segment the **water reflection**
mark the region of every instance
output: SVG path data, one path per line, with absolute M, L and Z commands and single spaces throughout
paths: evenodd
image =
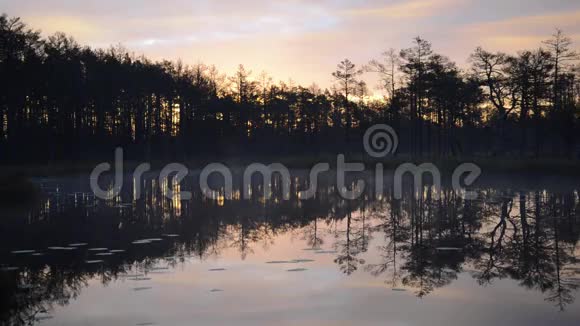
M 169 183 L 174 191 L 194 189 L 195 180 L 179 185 L 171 180 L 158 181 L 153 174 L 141 181 L 131 180 L 132 187 L 110 201 L 98 200 L 88 192 L 88 179 L 81 177 L 37 180 L 46 195 L 41 202 L 26 212 L 6 211 L 0 224 L 0 319 L 8 324 L 29 324 L 49 320 L 55 306 L 67 305 L 95 280 L 103 284 L 115 284 L 118 280 L 133 281 L 132 291 L 150 291 L 153 286 L 149 282 L 154 275 L 172 273 L 176 266 L 197 262 L 218 261 L 223 253 L 234 251 L 241 261 L 290 242 L 282 239 L 297 239 L 307 247 L 287 249 L 297 256 L 268 262 L 273 265 L 283 265 L 286 271 L 307 271 L 314 259 L 298 259 L 301 251 L 320 256 L 330 255 L 335 266 L 347 280 L 352 274 L 363 273 L 383 281 L 385 289 L 411 292 L 418 297 L 423 298 L 467 275 L 483 287 L 490 287 L 500 280 L 509 280 L 543 298 L 549 304 L 562 311 L 573 303 L 580 283 L 580 268 L 577 243 L 580 230 L 578 215 L 580 200 L 578 190 L 573 183 L 550 190 L 512 182 L 508 185 L 491 182 L 479 186 L 479 200 L 466 201 L 448 188 L 435 197 L 433 187 L 426 186 L 421 193 L 414 192 L 412 187 L 406 187 L 403 199 L 396 199 L 388 192 L 376 201 L 370 193 L 354 201 L 340 199 L 330 182 L 320 182 L 315 199 L 299 200 L 298 191 L 308 187 L 307 179 L 298 171 L 292 182 L 292 195 L 289 201 L 282 200 L 280 182 L 272 182 L 273 198 L 265 201 L 261 196 L 262 186 L 258 183 L 252 186 L 252 200 L 241 200 L 239 184 L 232 198 L 209 199 L 194 191 L 191 200 L 167 199 L 163 193 Z M 143 196 L 134 195 L 135 182 L 142 182 Z M 228 269 L 218 266 L 207 270 L 224 273 Z M 228 291 L 217 287 L 209 292 Z

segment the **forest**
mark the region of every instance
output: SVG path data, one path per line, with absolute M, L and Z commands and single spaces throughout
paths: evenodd
M 215 66 L 203 64 L 187 65 L 180 61 L 155 61 L 136 55 L 121 45 L 102 50 L 79 45 L 72 37 L 60 32 L 46 38 L 17 18 L 3 14 L 0 20 L 0 162 L 11 163 L 100 159 L 111 154 L 115 146 L 122 146 L 129 157 L 136 159 L 187 159 L 206 154 L 226 156 L 254 153 L 300 155 L 349 149 L 362 151 L 360 140 L 366 128 L 377 123 L 387 123 L 398 131 L 400 142 L 398 155 L 413 157 L 488 157 L 577 159 L 580 155 L 580 64 L 571 39 L 558 29 L 536 48 L 511 54 L 476 48 L 468 59 L 468 66 L 461 67 L 442 54 L 435 53 L 430 42 L 420 37 L 411 40 L 409 49 L 388 49 L 372 61 L 356 64 L 346 58 L 337 64 L 336 71 L 328 73 L 336 82 L 327 90 L 313 84 L 307 87 L 288 82 L 276 82 L 266 73 L 257 74 L 242 65 L 230 76 L 220 73 Z M 371 88 L 361 77 L 366 74 L 380 77 L 383 97 L 370 96 Z

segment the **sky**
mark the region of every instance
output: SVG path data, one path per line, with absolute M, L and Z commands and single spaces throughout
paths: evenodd
M 580 0 L 574 0 L 382 0 L 232 0 L 170 0 L 160 1 L 138 0 L 0 0 L 0 12 L 20 17 L 29 25 L 47 35 L 60 31 L 72 35 L 80 44 L 100 47 L 121 44 L 138 55 L 143 54 L 153 59 L 179 59 L 188 64 L 214 64 L 223 72 L 231 74 L 241 62 L 256 75 L 265 70 L 276 80 L 292 81 L 307 86 L 314 82 L 323 87 L 329 87 L 333 82 L 331 74 L 339 61 L 347 57 L 357 65 L 365 64 L 388 48 L 402 49 L 411 46 L 412 37 L 420 36 L 432 42 L 434 50 L 449 57 L 463 67 L 467 67 L 469 54 L 477 47 L 514 53 L 522 49 L 535 49 L 552 34 L 556 27 L 563 29 L 574 41 L 580 43 Z

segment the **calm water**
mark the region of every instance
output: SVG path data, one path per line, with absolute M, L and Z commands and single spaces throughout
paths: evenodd
M 143 197 L 135 201 L 132 180 L 126 180 L 122 195 L 111 201 L 97 200 L 90 194 L 87 176 L 35 180 L 42 188 L 44 196 L 34 207 L 23 209 L 2 209 L 0 225 L 0 322 L 8 324 L 66 325 L 323 325 L 579 325 L 580 303 L 576 299 L 580 285 L 579 240 L 580 182 L 567 178 L 499 176 L 481 181 L 477 188 L 480 197 L 475 201 L 464 201 L 450 190 L 442 190 L 440 199 L 435 200 L 430 186 L 415 194 L 409 186 L 403 200 L 396 200 L 387 192 L 379 199 L 369 193 L 358 201 L 341 200 L 329 178 L 321 182 L 315 199 L 302 201 L 294 194 L 288 202 L 281 199 L 276 181 L 272 200 L 260 198 L 261 185 L 253 185 L 253 200 L 239 200 L 239 187 L 233 199 L 208 200 L 196 191 L 191 201 L 169 200 L 162 195 L 166 181 L 160 183 L 154 174 L 145 177 Z M 292 194 L 308 185 L 305 171 L 294 171 Z M 181 184 L 182 190 L 191 188 L 192 181 Z M 169 180 L 174 191 L 181 188 Z

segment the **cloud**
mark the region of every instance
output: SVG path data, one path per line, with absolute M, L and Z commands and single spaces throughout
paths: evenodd
M 97 47 L 107 47 L 112 44 L 123 44 L 136 53 L 142 53 L 154 59 L 182 59 L 186 63 L 204 62 L 217 65 L 219 69 L 231 73 L 240 62 L 255 71 L 268 70 L 277 79 L 286 80 L 290 77 L 302 84 L 316 82 L 326 87 L 332 84 L 331 73 L 338 62 L 347 57 L 360 66 L 390 47 L 399 49 L 411 46 L 412 37 L 419 35 L 431 41 L 435 51 L 448 56 L 463 65 L 474 48 L 480 45 L 494 51 L 499 50 L 509 52 L 541 46 L 541 40 L 548 39 L 557 25 L 576 41 L 580 41 L 580 3 L 569 0 L 556 1 L 536 0 L 489 0 L 484 2 L 472 0 L 281 0 L 274 1 L 260 0 L 229 1 L 197 0 L 167 0 L 162 4 L 152 1 L 130 0 L 87 0 L 83 1 L 61 0 L 44 1 L 30 0 L 0 0 L 0 7 L 10 15 L 19 16 L 31 27 L 42 29 L 45 36 L 60 30 L 74 37 L 81 44 Z M 363 78 L 374 78 L 369 73 Z
M 366 16 L 396 19 L 427 17 L 440 13 L 444 10 L 462 4 L 464 0 L 413 0 L 386 6 L 366 8 L 356 8 L 344 11 L 343 13 L 348 16 Z
M 522 16 L 499 20 L 467 25 L 462 32 L 464 39 L 478 40 L 482 46 L 489 47 L 495 50 L 500 50 L 508 52 L 514 52 L 518 50 L 534 48 L 542 45 L 541 42 L 549 38 L 556 27 L 564 30 L 565 33 L 577 41 L 580 34 L 580 10 L 568 12 L 555 12 L 539 15 Z
M 580 10 L 569 12 L 558 12 L 539 15 L 535 15 L 515 17 L 497 21 L 492 21 L 469 25 L 466 28 L 467 31 L 481 33 L 491 32 L 496 33 L 516 32 L 522 34 L 533 34 L 539 31 L 545 33 L 550 32 L 556 27 L 566 30 L 576 31 L 580 30 L 580 26 L 578 23 L 580 20 Z
M 106 28 L 99 24 L 94 23 L 81 17 L 67 16 L 29 16 L 24 19 L 24 22 L 32 28 L 41 30 L 45 35 L 54 33 L 55 32 L 63 32 L 69 34 L 73 32 L 76 37 L 82 39 L 96 39 L 100 38 L 106 34 Z

